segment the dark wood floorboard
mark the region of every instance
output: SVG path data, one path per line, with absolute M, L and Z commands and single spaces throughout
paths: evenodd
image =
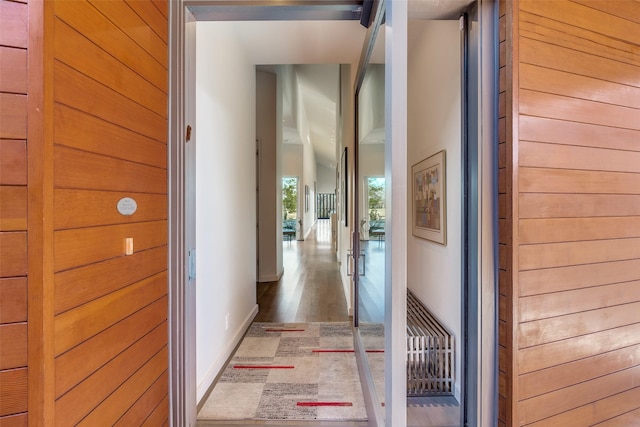
M 290 323 L 295 322 L 331 322 L 350 321 L 335 253 L 335 248 L 332 244 L 330 220 L 317 220 L 317 222 L 306 241 L 283 242 L 283 254 L 284 274 L 278 282 L 257 283 L 257 298 L 259 312 L 254 321 L 261 322 Z

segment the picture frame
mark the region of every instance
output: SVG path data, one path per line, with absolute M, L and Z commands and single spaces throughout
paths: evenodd
M 308 212 L 309 210 L 309 186 L 305 184 L 305 212 Z
M 348 225 L 348 147 L 345 147 L 342 154 L 341 159 L 341 171 L 340 175 L 341 179 L 341 200 L 342 204 L 341 209 L 342 220 L 345 227 L 349 226 Z
M 446 152 L 442 150 L 412 166 L 411 170 L 412 188 L 412 234 L 417 237 L 432 241 L 443 245 L 447 245 L 446 238 L 447 220 L 446 209 Z

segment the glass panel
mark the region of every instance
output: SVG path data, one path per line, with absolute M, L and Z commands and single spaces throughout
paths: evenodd
M 360 238 L 361 265 L 365 267 L 360 273 L 358 287 L 358 331 L 367 350 L 367 359 L 375 384 L 376 393 L 380 402 L 384 402 L 384 329 L 385 307 L 385 167 L 385 82 L 384 41 L 383 32 L 378 32 L 371 58 L 365 69 L 361 85 L 357 93 L 357 157 L 358 171 L 356 196 Z

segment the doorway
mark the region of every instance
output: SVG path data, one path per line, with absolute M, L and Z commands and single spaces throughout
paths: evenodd
M 407 5 L 402 2 L 389 2 L 388 7 L 393 11 L 387 18 L 387 25 L 394 28 L 394 39 L 389 41 L 389 45 L 395 47 L 390 50 L 388 58 L 394 65 L 394 76 L 389 76 L 389 85 L 386 93 L 391 94 L 390 123 L 394 124 L 389 133 L 394 140 L 393 157 L 388 161 L 387 170 L 392 170 L 391 175 L 394 191 L 390 198 L 397 210 L 386 237 L 388 245 L 396 250 L 387 258 L 386 263 L 398 266 L 406 265 L 406 255 L 402 248 L 406 246 L 406 235 L 402 238 L 403 230 L 407 229 L 406 214 L 407 198 L 406 186 L 407 168 L 406 147 L 402 147 L 402 141 L 406 141 L 406 131 L 402 125 L 406 118 L 407 106 L 402 104 L 402 99 L 406 99 L 406 82 L 401 82 L 407 70 L 394 64 L 406 62 L 406 46 L 402 47 L 402 40 L 406 38 Z M 392 288 L 387 284 L 385 291 L 389 296 L 385 310 L 386 321 L 390 327 L 391 335 L 384 345 L 391 350 L 386 362 L 387 375 L 391 380 L 386 385 L 386 396 L 385 417 L 389 425 L 403 425 L 405 420 L 400 411 L 404 412 L 404 386 L 401 380 L 404 375 L 403 354 L 402 350 L 404 338 L 404 296 L 401 288 Z M 183 283 L 182 288 L 178 285 L 171 291 L 172 295 L 184 295 L 185 279 L 189 263 L 186 249 L 177 255 L 171 282 Z M 172 140 L 183 140 L 182 130 L 189 119 L 188 114 L 181 110 L 172 128 Z M 188 402 L 183 405 L 177 405 L 173 416 L 177 426 L 190 418 L 190 409 L 194 406 Z M 177 374 L 172 376 L 172 400 L 184 389 L 185 379 Z M 184 345 L 180 356 L 180 334 L 172 334 L 172 344 L 177 348 L 175 359 L 183 358 L 183 364 L 178 366 L 189 366 L 189 362 L 184 359 L 185 349 Z M 387 283 L 404 282 L 406 274 L 399 268 L 387 272 Z M 179 10 L 177 14 L 181 23 L 172 22 L 178 34 L 188 34 L 185 28 L 184 10 Z M 184 307 L 177 297 L 172 302 L 172 317 L 184 317 Z M 230 319 L 230 323 L 241 324 L 249 318 L 253 309 L 249 300 L 249 304 L 243 311 L 250 315 L 238 318 Z M 215 321 L 215 325 L 225 325 L 227 316 L 232 315 L 230 311 L 222 309 L 221 318 Z M 178 165 L 182 160 L 184 147 L 173 147 Z M 182 95 L 180 83 L 172 86 L 179 88 L 173 92 L 174 100 Z M 233 342 L 232 332 L 222 331 L 221 336 L 226 337 L 229 342 Z M 219 58 L 225 61 L 226 47 L 220 54 Z M 201 247 L 198 243 L 198 258 L 202 261 Z M 179 222 L 176 226 L 176 235 L 180 235 Z M 172 218 L 173 223 L 180 218 L 179 214 Z M 223 220 L 229 217 L 222 217 L 221 227 L 227 225 Z M 245 231 L 241 229 L 232 229 L 241 234 Z M 229 135 L 225 135 L 227 141 L 233 140 Z M 172 6 L 172 12 L 181 7 Z M 180 245 L 174 242 L 176 248 L 180 251 Z M 181 77 L 173 75 L 177 82 Z M 229 344 L 219 346 L 228 349 Z M 198 275 L 199 282 L 203 276 Z M 195 282 L 187 282 L 187 286 Z M 227 81 L 223 77 L 220 81 Z

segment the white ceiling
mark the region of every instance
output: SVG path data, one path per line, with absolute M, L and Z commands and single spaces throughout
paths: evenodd
M 335 166 L 335 135 L 337 124 L 338 92 L 338 73 L 336 64 L 353 64 L 355 70 L 359 59 L 367 30 L 356 20 L 333 20 L 279 21 L 270 20 L 266 21 L 220 21 L 219 25 L 230 25 L 244 49 L 248 58 L 257 65 L 297 64 L 298 88 L 309 125 L 310 137 L 318 162 L 328 166 Z M 472 0 L 408 0 L 409 13 L 410 19 L 457 19 L 460 12 Z M 301 143 L 295 124 L 285 119 L 285 138 L 290 143 Z M 374 54 L 373 62 L 384 63 L 384 42 L 378 44 Z M 197 17 L 200 20 L 209 20 L 204 8 Z M 291 111 L 285 111 L 283 117 L 291 117 Z

